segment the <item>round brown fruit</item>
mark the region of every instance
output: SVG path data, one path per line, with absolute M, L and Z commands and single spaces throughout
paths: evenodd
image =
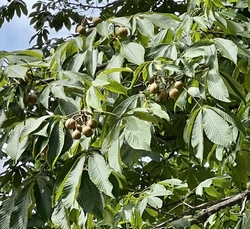
M 37 99 L 37 94 L 36 93 L 33 93 L 29 94 L 29 98 L 28 96 L 29 101 L 31 104 L 35 104 Z
M 92 131 L 91 127 L 87 126 L 84 126 L 82 129 L 82 134 L 83 134 L 87 137 L 91 137 L 93 134 L 93 129 Z
M 68 129 L 75 129 L 76 123 L 76 121 L 72 118 L 68 119 L 65 123 L 65 127 Z
M 128 33 L 128 31 L 125 27 L 122 27 L 118 28 L 117 32 L 116 32 L 119 37 L 123 38 L 127 37 Z
M 91 128 L 96 128 L 97 126 L 97 121 L 96 120 L 91 118 L 91 119 L 88 120 L 87 125 L 88 126 Z
M 157 78 L 157 76 L 156 75 L 152 77 L 148 80 L 148 84 L 152 84 Z
M 162 101 L 166 101 L 168 97 L 168 95 L 166 91 L 164 90 L 158 93 L 160 94 L 157 95 L 157 99 L 162 102 Z
M 170 89 L 169 93 L 169 97 L 173 99 L 174 100 L 176 100 L 178 97 L 180 93 L 178 89 L 174 87 Z
M 174 85 L 174 87 L 178 89 L 178 90 L 182 90 L 183 88 L 183 82 L 181 81 L 176 81 Z
M 101 24 L 101 19 L 98 17 L 92 17 L 92 21 L 95 26 L 99 24 L 100 22 Z
M 149 90 L 151 94 L 157 94 L 159 91 L 159 85 L 155 82 L 151 84 Z
M 246 187 L 247 190 L 250 191 L 250 182 L 247 182 Z
M 40 155 L 42 159 L 46 160 L 44 159 L 46 159 L 46 155 L 48 150 L 48 146 L 46 146 L 43 150 Z
M 75 129 L 72 133 L 72 138 L 75 139 L 80 139 L 81 137 L 81 132 L 77 129 Z
M 24 106 L 27 107 L 29 102 L 29 97 L 26 93 L 26 95 L 24 95 L 23 100 Z
M 76 129 L 80 131 L 81 133 L 82 131 L 82 126 L 79 124 L 78 123 Z
M 82 25 L 78 25 L 80 26 L 77 26 L 76 32 L 83 35 L 83 33 L 84 35 L 86 31 L 84 26 Z

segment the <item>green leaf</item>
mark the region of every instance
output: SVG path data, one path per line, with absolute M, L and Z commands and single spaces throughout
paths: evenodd
M 131 29 L 131 26 L 129 20 L 125 17 L 119 17 L 115 18 L 112 18 L 107 21 L 121 26 L 122 26 L 126 27 L 130 29 Z
M 230 102 L 229 97 L 228 91 L 226 86 L 219 74 L 214 72 L 210 71 L 209 72 L 207 75 L 207 80 L 208 90 L 211 95 L 215 98 L 221 101 L 226 102 Z
M 10 227 L 10 220 L 12 212 L 14 208 L 16 195 L 18 193 L 12 193 L 12 195 L 10 196 L 1 203 L 0 216 L 0 224 L 2 228 L 9 229 Z
M 25 80 L 25 76 L 27 71 L 27 68 L 19 65 L 11 65 L 13 66 L 9 66 L 5 68 L 4 73 L 8 76 L 6 77 L 13 78 L 20 78 L 24 80 Z
M 49 108 L 49 103 L 50 93 L 51 89 L 49 84 L 48 86 L 45 87 L 39 96 L 39 100 L 42 105 L 47 109 Z
M 31 212 L 30 211 L 30 207 L 31 207 L 33 203 L 32 198 L 31 199 L 33 189 L 33 185 L 29 186 L 27 186 L 23 188 L 15 200 L 15 206 L 11 215 L 10 222 L 10 229 L 26 229 L 28 224 L 28 217 Z
M 164 29 L 173 28 L 177 23 L 176 19 L 177 20 L 181 20 L 177 17 L 173 17 L 172 15 L 157 13 L 149 13 L 141 15 L 146 18 L 152 22 L 152 23 L 161 28 L 166 28 Z
M 68 229 L 70 228 L 70 224 L 68 215 L 69 215 L 68 211 L 63 205 L 62 201 L 58 201 L 57 204 L 54 209 L 51 219 L 56 228 L 64 229 Z
M 36 130 L 38 129 L 45 120 L 51 117 L 52 116 L 46 115 L 48 116 L 44 116 L 37 119 L 33 118 L 26 119 L 26 125 L 23 129 L 21 133 L 20 139 L 20 143 L 21 142 Z
M 225 120 L 219 115 L 214 111 L 210 109 L 206 109 L 204 108 L 202 109 L 203 115 L 203 127 L 206 134 L 210 141 L 214 142 L 213 143 L 221 145 L 230 148 L 232 141 L 232 136 L 231 129 Z
M 79 204 L 85 211 L 94 215 L 100 218 L 102 218 L 103 209 L 104 209 L 103 203 L 102 196 L 100 192 L 97 188 L 96 186 L 90 179 L 87 171 L 83 171 L 82 174 L 81 181 L 81 185 L 79 190 L 79 194 L 77 198 L 77 200 Z
M 86 97 L 86 101 L 87 105 L 91 107 L 100 111 L 102 110 L 102 105 L 100 99 L 101 98 L 97 96 L 101 94 L 101 93 L 98 88 L 97 88 L 93 86 L 92 86 L 87 90 Z
M 121 164 L 122 164 L 120 156 L 120 142 L 119 138 L 120 132 L 120 123 L 118 123 L 112 130 L 108 136 L 107 137 L 108 144 L 107 148 L 108 154 L 108 161 L 111 168 L 118 173 L 121 174 Z
M 58 121 L 54 123 L 53 128 L 51 132 L 48 145 L 49 147 L 48 151 L 46 155 L 47 156 L 47 160 L 49 164 L 52 168 L 54 167 L 57 160 L 58 159 L 63 148 L 64 142 L 64 124 L 62 121 Z
M 28 144 L 28 138 L 26 138 L 21 142 L 19 141 L 21 134 L 21 133 L 24 128 L 24 123 L 18 123 L 15 127 L 10 133 L 9 138 L 7 143 L 6 152 L 8 155 L 9 156 L 16 162 L 25 150 Z
M 124 132 L 123 132 L 125 139 L 130 146 L 135 149 L 139 149 L 143 150 L 150 151 L 151 136 L 151 132 L 150 130 L 151 124 L 135 117 L 127 117 L 123 119 L 125 121 Z
M 64 183 L 64 186 L 62 194 L 62 200 L 65 206 L 68 207 L 73 206 L 75 202 L 78 195 L 79 190 L 80 186 L 80 182 L 85 161 L 85 156 L 81 156 L 83 157 L 79 157 L 74 164 L 67 175 L 67 179 Z
M 111 172 L 111 170 L 107 164 L 106 163 L 102 155 L 93 152 L 93 154 L 89 157 L 88 162 L 88 170 L 90 178 L 94 184 L 98 187 L 99 190 L 103 192 L 107 195 L 111 197 L 114 197 L 112 193 L 112 189 L 113 187 L 109 180 L 109 176 Z
M 238 50 L 237 46 L 230 40 L 225 39 L 221 38 L 215 38 L 214 41 L 214 43 L 217 49 L 224 57 L 229 59 L 233 61 L 235 63 L 233 64 L 237 64 L 237 60 Z
M 152 39 L 154 35 L 154 27 L 152 23 L 147 19 L 142 17 L 143 18 L 137 17 L 136 19 L 137 23 L 137 27 L 141 34 L 142 34 Z
M 97 66 L 98 60 L 98 51 L 97 49 L 89 50 L 89 48 L 86 52 L 86 55 L 84 60 L 85 66 L 89 74 L 94 78 Z
M 197 193 L 195 194 L 202 196 L 203 194 L 203 188 L 206 188 L 211 186 L 212 184 L 212 179 L 208 179 L 200 183 L 197 187 L 195 192 Z
M 161 199 L 159 197 L 151 196 L 152 195 L 146 197 L 147 199 L 148 204 L 152 207 L 157 209 L 161 208 L 163 203 Z
M 191 144 L 194 149 L 196 152 L 196 157 L 200 159 L 201 163 L 203 160 L 204 143 L 203 132 L 202 114 L 202 111 L 200 111 L 196 117 L 193 127 L 192 132 L 191 140 Z
M 127 44 L 122 44 L 121 51 L 121 55 L 125 58 L 130 62 L 135 64 L 138 65 L 142 64 L 144 61 L 144 57 L 145 51 L 142 45 L 141 45 L 137 43 L 132 42 Z
M 59 105 L 60 111 L 61 111 L 63 115 L 69 115 L 74 113 L 78 111 L 80 111 L 80 109 L 78 108 L 76 103 L 74 99 L 72 98 L 67 98 L 67 100 L 61 99 L 59 99 Z
M 38 212 L 42 217 L 44 220 L 48 220 L 51 216 L 52 212 L 52 198 L 51 200 L 52 193 L 50 189 L 47 185 L 43 179 L 39 178 L 39 180 L 38 178 L 34 187 L 34 195 L 36 202 L 36 207 Z
M 111 31 L 109 29 L 109 24 L 105 21 L 101 23 L 99 23 L 96 27 L 97 31 L 100 35 L 104 37 L 108 37 Z

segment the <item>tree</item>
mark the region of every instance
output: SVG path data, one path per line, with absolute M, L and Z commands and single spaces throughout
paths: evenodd
M 179 16 L 177 5 L 172 1 L 138 1 L 136 9 L 127 10 L 132 1 L 113 1 L 106 9 L 101 8 L 102 22 L 95 25 L 88 18 L 76 13 L 77 23 L 84 27 L 84 31 L 55 44 L 52 49 L 50 43 L 43 44 L 41 39 L 35 47 L 28 50 L 1 53 L 0 114 L 1 136 L 1 158 L 6 157 L 5 170 L 0 176 L 1 188 L 0 227 L 5 229 L 34 228 L 223 228 L 248 228 L 250 214 L 248 201 L 250 193 L 246 188 L 250 164 L 249 143 L 249 101 L 250 83 L 248 62 L 250 57 L 249 42 L 250 33 L 248 13 L 249 1 L 202 1 L 192 0 L 187 3 L 181 2 Z M 56 28 L 53 23 L 57 15 L 72 12 L 68 15 L 73 21 L 74 4 L 64 1 L 35 2 L 36 9 L 45 4 L 44 13 L 51 16 L 50 9 L 56 10 L 58 5 L 63 2 L 68 8 L 53 15 L 49 27 Z M 24 1 L 12 1 L 6 8 L 8 13 L 2 14 L 5 19 L 20 11 L 27 14 Z M 32 12 L 31 21 L 46 21 Z M 10 4 L 23 5 L 18 11 L 16 6 L 10 9 Z M 64 26 L 71 26 L 72 21 L 64 22 Z M 167 11 L 161 6 L 168 6 Z M 36 26 L 37 31 L 43 27 Z

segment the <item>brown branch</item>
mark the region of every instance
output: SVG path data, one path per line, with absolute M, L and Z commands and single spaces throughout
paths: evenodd
M 104 6 L 96 6 L 84 4 L 78 3 L 69 3 L 71 2 L 64 3 L 68 6 L 75 6 L 84 8 L 93 9 L 98 9 L 102 10 L 108 8 L 106 7 L 116 6 L 114 5 L 118 6 L 123 3 L 124 3 L 124 0 L 116 0 L 118 1 L 111 2 L 107 4 Z
M 250 190 L 249 192 L 245 192 L 229 197 L 224 198 L 221 200 L 205 203 L 194 207 L 176 216 L 157 225 L 156 224 L 156 228 L 159 228 L 167 224 L 182 218 L 183 216 L 192 215 L 196 211 L 202 209 L 200 212 L 193 216 L 190 220 L 191 225 L 196 223 L 199 222 L 205 222 L 208 217 L 213 214 L 227 207 L 233 206 L 234 205 L 243 203 L 242 206 L 241 210 L 239 214 L 243 213 L 245 207 L 246 201 L 250 199 Z
M 240 204 L 244 199 L 249 200 L 250 196 L 250 192 L 243 192 L 231 197 L 226 199 L 227 200 L 223 200 L 217 204 L 214 205 L 206 209 L 203 209 L 202 211 L 195 215 L 193 220 L 191 220 L 191 224 L 193 224 L 197 222 L 204 222 L 208 217 L 224 208 L 234 206 L 232 205 Z

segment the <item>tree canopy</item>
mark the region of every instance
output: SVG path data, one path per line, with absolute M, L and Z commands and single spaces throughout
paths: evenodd
M 59 228 L 63 229 L 102 228 L 131 228 L 135 229 L 164 228 L 248 228 L 250 219 L 250 184 L 248 178 L 250 167 L 250 126 L 249 116 L 250 106 L 250 70 L 249 63 L 250 53 L 249 0 L 225 0 L 155 1 L 101 1 L 96 5 L 94 1 L 87 1 L 86 5 L 76 1 L 38 1 L 34 3 L 32 12 L 28 12 L 25 1 L 10 1 L 0 8 L 0 25 L 9 21 L 16 15 L 28 15 L 37 33 L 30 39 L 37 39 L 37 44 L 30 49 L 10 52 L 0 51 L 1 74 L 0 89 L 0 137 L 1 159 L 7 158 L 4 171 L 0 175 L 0 228 L 8 229 Z M 73 25 L 77 32 L 64 39 L 48 38 L 49 28 L 59 30 L 64 26 L 70 30 Z M 85 10 L 100 9 L 100 18 L 86 16 Z

